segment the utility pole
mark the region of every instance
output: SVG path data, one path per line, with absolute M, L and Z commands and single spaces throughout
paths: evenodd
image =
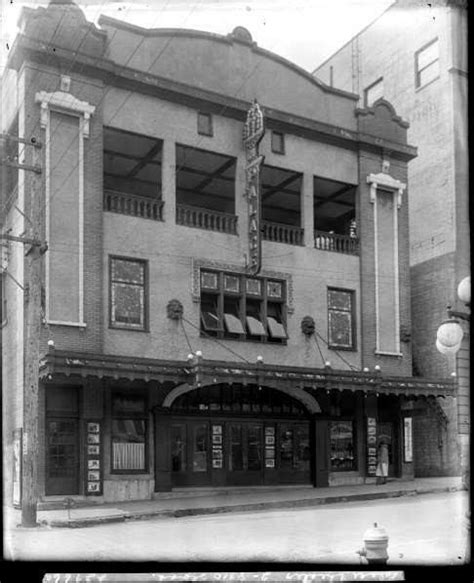
M 13 136 L 7 136 L 8 139 L 33 147 L 33 166 L 4 160 L 1 165 L 19 168 L 29 172 L 26 182 L 29 187 L 29 197 L 24 197 L 27 202 L 25 218 L 27 223 L 25 235 L 1 235 L 1 238 L 21 243 L 25 245 L 24 286 L 24 299 L 25 319 L 23 411 L 22 483 L 21 516 L 21 523 L 23 527 L 37 526 L 37 502 L 38 498 L 37 485 L 38 446 L 39 438 L 38 431 L 39 353 L 41 318 L 41 291 L 42 287 L 41 274 L 41 258 L 48 248 L 42 237 L 43 190 L 40 152 L 41 144 L 33 136 L 30 141 Z

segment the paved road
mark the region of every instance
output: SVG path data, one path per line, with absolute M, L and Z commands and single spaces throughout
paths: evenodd
M 465 491 L 375 501 L 344 503 L 306 509 L 223 514 L 182 518 L 142 520 L 77 529 L 54 528 L 18 529 L 7 531 L 4 538 L 6 558 L 33 560 L 188 561 L 287 561 L 353 564 L 360 560 L 355 551 L 362 546 L 362 534 L 375 521 L 386 528 L 389 538 L 389 565 L 462 565 L 465 545 L 464 522 L 467 497 Z

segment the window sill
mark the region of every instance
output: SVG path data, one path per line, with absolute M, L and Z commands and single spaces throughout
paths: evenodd
M 334 345 L 328 345 L 328 349 L 336 351 L 342 351 L 353 352 L 357 352 L 357 348 L 355 347 L 340 346 Z
M 374 354 L 384 356 L 399 357 L 397 358 L 403 357 L 403 353 L 398 352 L 394 352 L 384 351 L 375 350 Z
M 88 326 L 85 322 L 79 322 L 61 321 L 51 320 L 47 320 L 44 322 L 48 325 L 57 325 L 70 327 L 85 328 Z
M 418 87 L 415 87 L 415 92 L 418 92 L 422 90 L 440 79 L 441 76 L 439 75 L 433 79 L 425 84 Z
M 109 325 L 109 329 L 112 330 L 116 330 L 127 331 L 136 332 L 149 333 L 150 330 L 147 328 L 133 328 L 125 326 L 117 326 L 110 324 Z

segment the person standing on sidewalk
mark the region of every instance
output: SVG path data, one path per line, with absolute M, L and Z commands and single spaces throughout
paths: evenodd
M 383 484 L 387 483 L 388 470 L 389 460 L 389 456 L 388 445 L 386 441 L 382 440 L 379 445 L 378 450 L 378 461 L 376 471 L 377 480 L 377 484 Z

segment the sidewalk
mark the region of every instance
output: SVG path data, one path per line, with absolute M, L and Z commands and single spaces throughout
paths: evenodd
M 167 518 L 230 512 L 254 511 L 272 509 L 285 509 L 343 502 L 373 500 L 385 498 L 457 491 L 462 489 L 461 477 L 441 477 L 439 478 L 425 478 L 408 481 L 390 481 L 384 485 L 370 484 L 321 488 L 294 486 L 271 488 L 223 488 L 211 490 L 207 489 L 158 494 L 155 500 L 107 503 L 71 508 L 72 509 L 38 510 L 38 519 L 40 525 L 52 527 L 69 527 L 76 528 L 114 522 L 162 517 Z M 9 522 L 14 529 L 21 521 L 20 510 L 5 509 L 4 521 Z

